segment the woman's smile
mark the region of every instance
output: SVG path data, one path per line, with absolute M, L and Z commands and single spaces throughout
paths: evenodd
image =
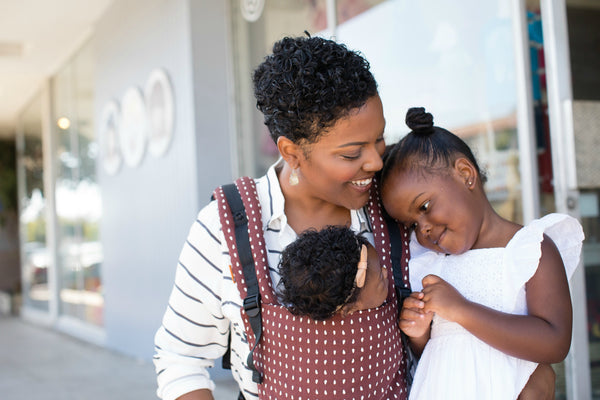
M 356 187 L 356 188 L 362 192 L 369 190 L 371 186 L 373 180 L 372 176 L 371 178 L 356 180 L 351 181 L 351 184 Z

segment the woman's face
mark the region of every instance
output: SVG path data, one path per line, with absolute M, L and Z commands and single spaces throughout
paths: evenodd
M 387 298 L 388 292 L 388 272 L 386 268 L 382 268 L 380 264 L 378 255 L 374 247 L 367 244 L 368 251 L 367 268 L 365 282 L 364 286 L 360 290 L 357 299 L 354 303 L 349 304 L 349 311 L 352 312 L 359 310 L 371 309 L 381 306 Z
M 307 195 L 316 199 L 351 209 L 358 209 L 364 206 L 368 200 L 374 174 L 382 168 L 382 161 L 381 157 L 385 149 L 385 143 L 383 137 L 385 125 L 381 100 L 378 95 L 369 99 L 360 109 L 354 110 L 346 117 L 340 120 L 331 128 L 316 142 L 306 146 L 306 157 L 302 156 L 299 165 L 300 180 Z

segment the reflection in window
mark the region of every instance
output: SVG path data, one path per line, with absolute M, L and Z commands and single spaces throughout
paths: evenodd
M 20 196 L 20 234 L 21 238 L 23 299 L 24 306 L 48 312 L 50 296 L 48 285 L 49 270 L 51 266 L 46 237 L 46 198 L 43 183 L 43 162 L 41 108 L 41 96 L 37 96 L 34 100 L 24 111 L 20 119 L 20 125 L 18 141 L 18 155 L 19 159 L 18 168 Z
M 58 243 L 59 297 L 61 313 L 98 326 L 103 325 L 103 307 L 104 301 L 100 276 L 103 254 L 99 233 L 99 224 L 102 212 L 101 196 L 96 177 L 96 165 L 98 150 L 93 128 L 93 60 L 90 46 L 86 46 L 53 78 L 53 133 L 56 145 L 53 157 L 56 165 L 55 191 Z
M 404 119 L 409 107 L 422 106 L 434 115 L 434 123 L 459 135 L 470 145 L 489 178 L 486 191 L 496 210 L 505 217 L 518 222 L 522 221 L 521 199 L 516 114 L 517 102 L 511 14 L 509 4 L 499 0 L 487 2 L 472 0 L 461 0 L 458 4 L 454 3 L 390 1 L 347 1 L 347 15 L 340 12 L 336 38 L 352 49 L 361 51 L 369 61 L 378 84 L 386 120 L 386 141 L 392 144 L 408 132 Z M 340 8 L 346 2 L 339 2 Z
M 238 169 L 241 175 L 260 176 L 278 158 L 279 153 L 263 122 L 262 114 L 256 109 L 251 80 L 251 72 L 262 60 L 265 55 L 270 52 L 274 42 L 286 36 L 303 36 L 305 30 L 313 36 L 327 27 L 326 12 L 326 0 L 268 0 L 265 4 L 261 17 L 255 22 L 246 21 L 240 9 L 240 1 L 231 1 L 233 44 L 236 101 L 237 115 L 236 128 L 238 137 L 236 152 L 239 164 Z

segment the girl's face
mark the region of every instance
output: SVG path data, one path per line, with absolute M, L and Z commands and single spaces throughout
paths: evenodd
M 473 192 L 473 184 L 454 168 L 448 168 L 448 174 L 409 172 L 396 172 L 392 173 L 382 189 L 382 200 L 384 207 L 390 216 L 414 229 L 419 243 L 425 247 L 440 253 L 449 254 L 460 254 L 474 247 L 482 227 L 483 215 L 483 208 L 477 197 Z
M 321 137 L 317 142 L 306 145 L 307 152 L 306 157 L 302 156 L 299 165 L 300 182 L 304 187 L 304 193 L 313 198 L 350 209 L 358 209 L 364 206 L 368 200 L 374 174 L 382 168 L 382 161 L 381 157 L 385 149 L 385 143 L 383 137 L 385 122 L 380 96 L 372 96 L 361 109 L 353 110 L 349 116 L 340 120 Z
M 349 313 L 360 310 L 375 308 L 381 306 L 387 298 L 388 292 L 388 272 L 386 268 L 382 268 L 380 264 L 378 255 L 374 247 L 369 244 L 367 244 L 368 252 L 366 276 L 364 285 L 360 290 L 356 301 L 347 305 L 345 312 Z

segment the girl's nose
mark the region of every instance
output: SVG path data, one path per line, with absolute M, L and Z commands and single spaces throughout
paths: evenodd
M 431 232 L 431 224 L 430 224 L 425 221 L 420 221 L 418 224 L 419 229 L 420 227 L 420 232 L 422 236 L 428 237 Z

